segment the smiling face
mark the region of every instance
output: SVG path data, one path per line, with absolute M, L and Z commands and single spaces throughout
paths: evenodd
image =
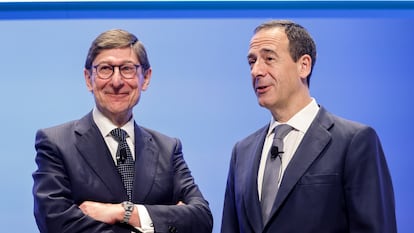
M 251 70 L 252 84 L 260 106 L 264 107 L 270 110 L 275 118 L 279 121 L 287 120 L 308 103 L 310 102 L 310 98 L 306 82 L 306 78 L 310 72 L 311 59 L 309 55 L 304 55 L 295 62 L 289 52 L 289 41 L 283 28 L 278 27 L 258 31 L 251 39 L 248 55 L 248 60 Z
M 124 125 L 132 116 L 133 107 L 137 104 L 140 98 L 141 91 L 145 91 L 148 87 L 151 76 L 151 71 L 150 67 L 144 74 L 143 72 L 142 65 L 137 70 L 136 77 L 131 79 L 125 79 L 120 73 L 118 68 L 115 68 L 113 75 L 108 79 L 101 79 L 97 74 L 95 68 L 83 70 L 87 87 L 94 95 L 96 106 L 99 110 L 115 124 L 118 126 Z M 131 48 L 132 47 L 125 47 L 123 48 L 105 49 L 100 52 L 93 61 L 92 67 L 103 63 L 115 66 L 132 63 L 133 64 L 141 65 L 137 56 Z

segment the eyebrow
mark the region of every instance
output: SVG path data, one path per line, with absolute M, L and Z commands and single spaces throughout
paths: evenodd
M 251 53 L 248 53 L 247 58 L 248 59 L 254 58 L 257 56 Z
M 264 48 L 259 51 L 260 55 L 266 54 L 270 54 L 274 55 L 278 57 L 278 54 L 273 50 L 265 48 Z
M 277 53 L 274 50 L 270 49 L 264 48 L 259 51 L 260 56 L 266 55 L 269 54 L 273 55 L 277 57 L 279 57 Z M 257 56 L 255 54 L 251 53 L 250 52 L 247 56 L 248 59 L 252 58 L 256 58 Z
M 132 64 L 136 64 L 137 63 L 131 60 L 123 60 L 118 64 L 118 62 L 116 62 L 108 60 L 103 60 L 101 61 L 97 64 L 102 64 L 115 65 L 119 65 L 119 64 L 122 65 L 132 63 Z

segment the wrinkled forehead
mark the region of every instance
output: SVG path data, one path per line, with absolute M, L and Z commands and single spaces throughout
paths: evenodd
M 95 63 L 98 62 L 131 62 L 135 63 L 139 62 L 138 56 L 137 56 L 135 52 L 132 48 L 128 46 L 129 47 L 112 48 L 108 49 L 104 49 L 99 52 L 95 58 L 93 62 Z
M 260 51 L 264 49 L 271 50 L 275 50 L 283 48 L 287 48 L 289 42 L 283 28 L 273 28 L 269 29 L 263 29 L 259 31 L 251 38 L 249 46 L 249 53 Z

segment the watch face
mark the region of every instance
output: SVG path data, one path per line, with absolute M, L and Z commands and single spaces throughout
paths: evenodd
M 129 203 L 126 207 L 128 211 L 132 211 L 133 209 L 133 205 L 129 205 Z
M 126 201 L 122 203 L 122 205 L 126 211 L 132 211 L 134 206 L 134 204 L 132 202 Z

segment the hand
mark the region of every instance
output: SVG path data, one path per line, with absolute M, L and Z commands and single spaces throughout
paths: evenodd
M 119 221 L 123 218 L 124 210 L 121 204 L 116 204 L 102 203 L 90 201 L 84 201 L 79 207 L 84 214 L 98 221 L 100 221 L 109 224 L 114 224 Z
M 184 202 L 180 201 L 175 205 L 186 205 Z

